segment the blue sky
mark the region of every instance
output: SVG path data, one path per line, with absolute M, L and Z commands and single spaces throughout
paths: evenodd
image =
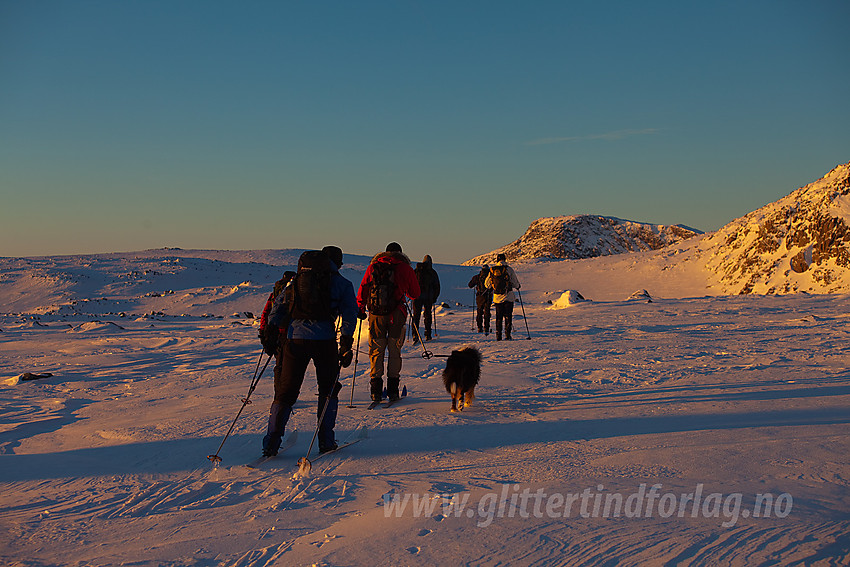
M 337 243 L 347 252 L 371 254 L 398 240 L 414 260 L 427 253 L 437 262 L 455 263 L 511 242 L 539 217 L 587 213 L 712 230 L 821 176 L 835 165 L 850 161 L 850 35 L 850 2 L 781 0 L 740 2 L 574 1 L 545 2 L 465 1 L 392 2 L 36 1 L 0 1 L 0 257 L 137 250 L 167 246 L 220 249 L 307 248 Z

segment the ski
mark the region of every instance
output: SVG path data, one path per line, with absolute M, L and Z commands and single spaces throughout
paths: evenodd
M 315 462 L 325 456 L 329 455 L 349 446 L 354 444 L 362 440 L 364 438 L 358 438 L 351 441 L 340 444 L 337 448 L 321 453 L 312 459 L 311 458 L 311 462 Z
M 398 397 L 400 398 L 391 399 L 386 402 L 382 407 L 387 408 L 391 407 L 403 399 L 405 398 L 403 397 Z
M 281 453 L 294 446 L 297 439 L 297 430 L 293 430 L 283 441 L 277 455 L 271 456 L 262 456 L 244 465 L 248 468 L 253 469 L 257 469 L 263 464 L 278 457 Z
M 392 406 L 403 399 L 407 397 L 407 390 L 406 386 L 404 386 L 402 391 L 400 397 L 394 399 L 390 399 L 384 404 L 384 408 L 388 408 Z
M 393 400 L 386 398 L 386 391 L 386 389 L 384 393 L 385 397 L 381 400 L 371 402 L 367 409 L 371 410 L 382 404 L 384 402 L 382 406 L 384 408 L 388 408 L 395 404 L 402 398 L 407 397 L 407 389 L 404 385 L 400 397 Z
M 311 462 L 318 460 L 325 456 L 329 455 L 363 440 L 368 437 L 368 432 L 365 426 L 363 426 L 353 432 L 352 431 L 352 436 L 356 434 L 357 436 L 344 442 L 340 444 L 334 449 L 321 453 L 312 459 Z
M 257 469 L 263 464 L 272 459 L 276 458 L 276 456 L 262 456 L 244 465 L 244 466 L 250 469 Z

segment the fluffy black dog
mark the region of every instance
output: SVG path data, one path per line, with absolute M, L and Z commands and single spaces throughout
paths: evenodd
M 480 352 L 474 347 L 465 347 L 459 350 L 454 350 L 448 358 L 445 369 L 442 374 L 444 384 L 448 393 L 452 395 L 452 404 L 451 411 L 455 412 L 471 405 L 474 398 L 474 388 L 479 383 L 481 358 Z

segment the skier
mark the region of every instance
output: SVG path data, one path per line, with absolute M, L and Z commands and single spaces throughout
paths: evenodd
M 413 324 L 416 330 L 413 337 L 413 342 L 418 342 L 418 328 L 420 317 L 420 313 L 424 310 L 425 340 L 431 340 L 432 320 L 432 312 L 433 306 L 440 294 L 440 282 L 439 277 L 432 264 L 432 259 L 430 255 L 425 255 L 422 262 L 418 263 L 414 271 L 416 275 L 420 290 L 420 296 L 413 303 Z
M 513 306 L 516 299 L 513 289 L 520 289 L 520 283 L 515 272 L 506 262 L 506 257 L 504 253 L 498 253 L 497 261 L 491 268 L 484 285 L 493 290 L 493 302 L 495 306 L 496 326 L 496 340 L 502 340 L 502 329 L 504 320 L 505 340 L 511 340 Z
M 316 371 L 319 393 L 317 416 L 324 414 L 318 430 L 319 452 L 325 452 L 338 448 L 333 434 L 338 409 L 339 371 L 350 364 L 353 356 L 353 338 L 357 317 L 356 300 L 351 282 L 338 273 L 342 263 L 342 250 L 335 247 L 325 247 L 322 251 L 305 251 L 298 260 L 298 271 L 292 282 L 276 299 L 269 315 L 269 324 L 287 328 L 282 354 L 281 371 L 275 378 L 275 396 L 271 405 L 267 433 L 263 440 L 263 456 L 276 455 L 293 406 L 298 398 L 308 364 L 312 360 Z M 337 345 L 335 323 L 338 316 L 342 318 L 339 345 Z
M 486 283 L 486 279 L 490 272 L 489 265 L 483 265 L 479 274 L 475 274 L 468 283 L 468 287 L 475 289 L 476 312 L 476 317 L 477 329 L 479 333 L 484 332 L 485 336 L 489 335 L 490 327 L 491 311 L 490 307 L 493 300 L 493 290 L 487 287 Z
M 275 283 L 273 290 L 270 294 L 264 307 L 260 320 L 259 335 L 260 341 L 266 354 L 275 357 L 274 376 L 276 381 L 281 369 L 282 355 L 282 347 L 281 338 L 285 335 L 286 329 L 281 329 L 273 325 L 269 325 L 268 318 L 275 300 L 296 275 L 295 272 L 286 270 L 282 278 Z
M 359 288 L 357 298 L 360 319 L 365 319 L 368 308 L 369 340 L 369 352 L 371 364 L 371 397 L 374 403 L 382 400 L 385 351 L 389 354 L 386 369 L 387 379 L 387 395 L 391 401 L 399 398 L 400 371 L 402 367 L 401 350 L 404 341 L 407 313 L 405 296 L 411 299 L 419 298 L 420 293 L 419 284 L 407 256 L 403 254 L 401 246 L 393 241 L 386 248 L 385 252 L 377 254 L 372 260 L 365 273 Z

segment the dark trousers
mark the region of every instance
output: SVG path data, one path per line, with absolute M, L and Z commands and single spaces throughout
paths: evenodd
M 333 430 L 335 422 L 339 388 L 334 388 L 340 370 L 336 340 L 314 340 L 290 339 L 285 342 L 275 368 L 274 399 L 270 411 L 267 437 L 279 445 L 280 439 L 284 432 L 292 407 L 298 399 L 308 365 L 312 361 L 316 371 L 319 393 L 317 408 L 317 417 L 321 416 L 326 401 L 330 398 L 327 409 L 319 430 L 320 446 L 324 440 L 329 444 L 333 443 Z
M 491 314 L 490 306 L 492 302 L 492 296 L 488 294 L 476 295 L 476 319 L 477 327 L 479 332 L 484 331 L 489 333 Z
M 430 339 L 432 327 L 432 316 L 433 302 L 429 303 L 424 302 L 417 298 L 413 303 L 413 324 L 416 328 L 418 330 L 420 318 L 420 314 L 424 309 L 424 326 L 426 338 Z M 417 333 L 414 333 L 414 340 L 417 340 Z
M 280 372 L 275 374 L 275 394 L 274 401 L 291 406 L 297 401 L 307 368 L 311 360 L 314 364 L 319 390 L 319 397 L 321 401 L 330 394 L 336 381 L 339 371 L 339 363 L 337 345 L 336 340 L 315 340 L 289 339 L 284 346 Z
M 496 327 L 497 339 L 501 338 L 502 334 L 503 322 L 504 321 L 505 338 L 510 339 L 511 337 L 512 323 L 512 315 L 514 303 L 509 301 L 500 303 L 496 303 L 495 307 Z

